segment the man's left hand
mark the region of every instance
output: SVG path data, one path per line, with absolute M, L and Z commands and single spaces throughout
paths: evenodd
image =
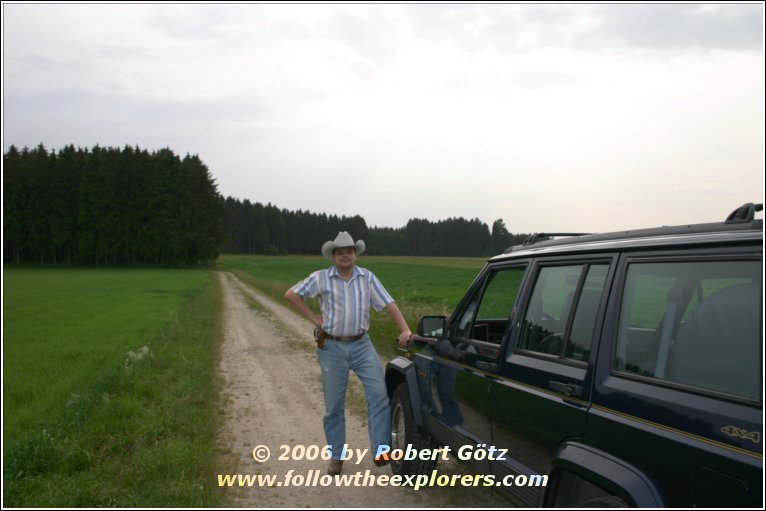
M 413 343 L 412 342 L 412 335 L 411 331 L 405 331 L 407 332 L 402 332 L 398 337 L 398 341 L 400 346 L 404 347 L 408 346 Z

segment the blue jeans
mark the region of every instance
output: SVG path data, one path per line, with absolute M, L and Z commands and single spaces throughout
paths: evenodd
M 317 350 L 322 376 L 326 414 L 323 421 L 325 435 L 334 459 L 340 459 L 345 442 L 345 399 L 350 369 L 355 372 L 363 384 L 368 407 L 368 429 L 373 455 L 377 452 L 378 445 L 390 445 L 391 430 L 389 402 L 384 375 L 379 357 L 368 335 L 355 342 L 326 340 L 323 349 Z

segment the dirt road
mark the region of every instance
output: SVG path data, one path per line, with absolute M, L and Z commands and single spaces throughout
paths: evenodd
M 359 463 L 345 461 L 343 474 L 354 476 L 359 485 L 333 486 L 310 485 L 326 474 L 327 460 L 307 460 L 313 448 L 304 451 L 301 446 L 325 446 L 322 422 L 324 410 L 319 369 L 313 342 L 310 337 L 311 324 L 285 306 L 275 302 L 228 273 L 218 273 L 224 301 L 224 339 L 220 354 L 220 373 L 223 387 L 221 411 L 223 423 L 219 441 L 231 474 L 276 476 L 270 484 L 262 478 L 263 485 L 226 487 L 232 505 L 240 507 L 336 507 L 347 508 L 386 507 L 504 507 L 509 502 L 488 488 L 436 487 L 419 489 L 385 486 L 361 486 L 370 476 L 391 475 L 390 467 L 375 467 L 369 454 Z M 369 449 L 363 391 L 357 378 L 352 376 L 347 401 L 346 440 L 351 449 Z M 466 467 L 453 460 L 438 465 L 439 474 L 469 474 Z M 270 449 L 270 458 L 260 463 L 255 460 L 254 449 L 260 457 L 265 451 L 259 445 Z M 290 450 L 287 460 L 278 460 L 286 448 Z

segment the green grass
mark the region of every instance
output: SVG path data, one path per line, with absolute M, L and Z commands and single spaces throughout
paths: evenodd
M 486 261 L 484 258 L 392 257 L 361 255 L 357 260 L 357 264 L 374 272 L 395 300 L 412 331 L 416 331 L 418 319 L 426 315 L 449 315 L 458 303 Z M 219 257 L 217 269 L 233 272 L 249 284 L 258 288 L 280 302 L 286 304 L 283 295 L 286 290 L 315 271 L 332 266 L 332 262 L 320 256 L 229 256 Z M 394 340 L 398 331 L 386 313 L 376 313 L 373 308 L 371 312 L 371 323 L 370 334 L 380 354 L 390 358 L 396 354 L 396 344 Z M 317 312 L 318 308 L 314 299 L 308 302 Z
M 223 497 L 213 483 L 216 471 L 215 374 L 220 304 L 219 291 L 209 271 L 193 270 L 149 270 L 29 269 L 5 268 L 3 296 L 4 326 L 3 362 L 4 420 L 4 507 L 201 507 L 218 505 Z

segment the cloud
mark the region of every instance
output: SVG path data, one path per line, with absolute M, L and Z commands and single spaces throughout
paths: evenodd
M 605 39 L 617 41 L 626 46 L 673 50 L 684 49 L 721 50 L 762 50 L 763 18 L 763 4 L 733 4 L 701 5 L 697 4 L 677 5 L 673 4 L 659 5 L 629 5 L 603 6 Z
M 395 4 L 308 5 L 302 4 L 5 4 L 4 9 L 4 144 L 50 147 L 137 144 L 150 151 L 168 146 L 178 153 L 199 154 L 217 178 L 222 193 L 287 208 L 362 215 L 373 225 L 401 226 L 410 218 L 479 217 L 488 224 L 500 217 L 517 230 L 616 228 L 667 223 L 667 213 L 680 203 L 732 209 L 752 196 L 752 183 L 761 179 L 763 146 L 763 92 L 762 4 Z M 735 170 L 745 176 L 722 185 L 719 177 Z M 629 207 L 631 216 L 608 214 Z M 709 196 L 718 187 L 720 198 Z
M 711 50 L 762 50 L 763 8 L 762 4 L 558 4 L 543 5 L 481 5 L 459 11 L 464 15 L 483 22 L 474 24 L 480 27 L 480 36 L 500 51 L 511 52 L 537 51 L 541 48 L 576 48 L 605 51 L 678 50 L 688 49 Z M 463 27 L 468 26 L 471 22 L 464 22 Z

